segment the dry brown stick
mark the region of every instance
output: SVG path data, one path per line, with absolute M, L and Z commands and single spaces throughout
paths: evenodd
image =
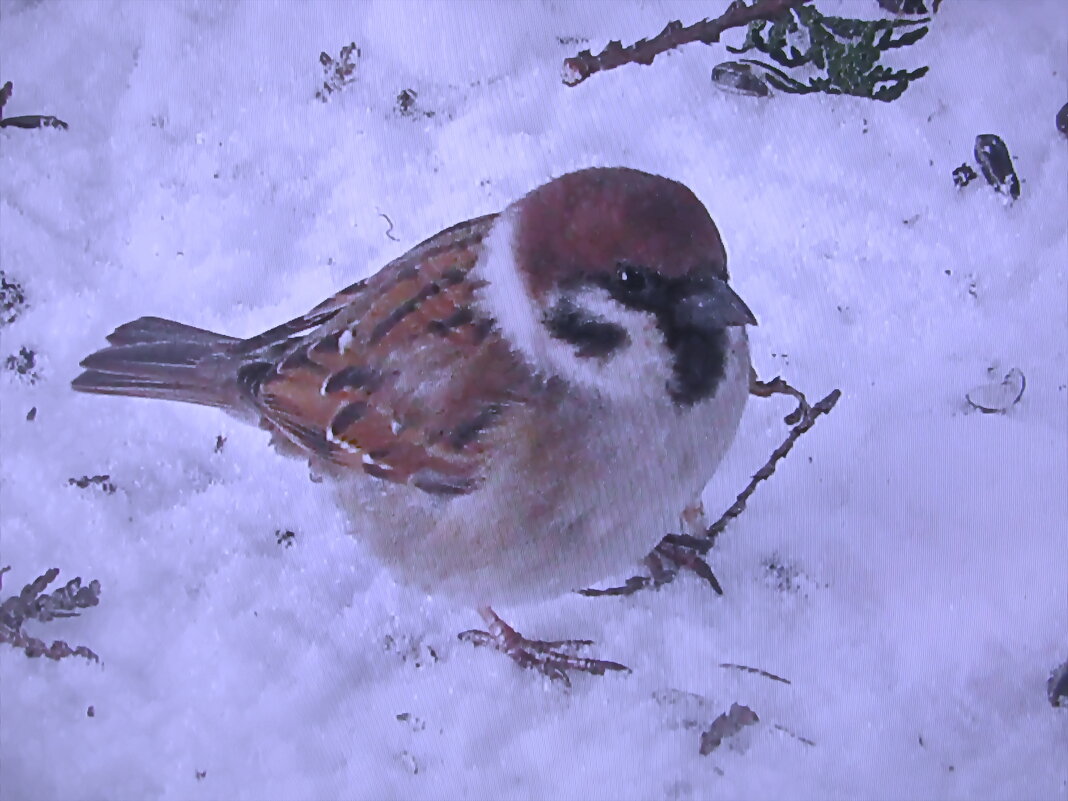
M 810 414 L 810 407 L 804 394 L 789 384 L 779 376 L 767 382 L 761 381 L 751 366 L 750 371 L 750 394 L 758 397 L 767 398 L 775 394 L 783 394 L 794 398 L 799 402 L 796 410 L 785 417 L 783 421 L 790 425 L 795 425 Z
M 650 568 L 650 576 L 631 576 L 623 585 L 604 589 L 587 588 L 577 591 L 582 595 L 597 597 L 616 595 L 629 595 L 649 587 L 656 589 L 672 581 L 682 567 L 686 567 L 708 581 L 717 594 L 723 595 L 722 588 L 703 557 L 713 546 L 716 538 L 730 522 L 742 513 L 758 484 L 772 475 L 778 464 L 792 449 L 798 438 L 812 427 L 818 417 L 831 411 L 841 396 L 841 391 L 836 389 L 813 406 L 809 406 L 803 394 L 778 377 L 770 382 L 758 382 L 753 373 L 751 383 L 758 384 L 756 395 L 786 394 L 798 399 L 799 408 L 786 419 L 802 418 L 789 433 L 722 516 L 699 536 L 680 534 L 667 534 L 645 560 L 646 566 Z M 665 566 L 662 561 L 666 557 L 672 562 L 673 566 Z M 768 387 L 775 388 L 763 394 Z
M 687 43 L 698 42 L 709 45 L 718 42 L 722 32 L 728 29 L 745 26 L 754 21 L 771 20 L 809 0 L 756 0 L 749 7 L 741 0 L 734 0 L 723 15 L 714 19 L 705 19 L 686 27 L 678 20 L 669 22 L 660 33 L 651 39 L 641 39 L 625 48 L 619 40 L 610 41 L 601 53 L 594 55 L 587 49 L 565 60 L 563 82 L 569 86 L 577 85 L 597 72 L 609 70 L 629 63 L 651 64 L 657 55 Z
M 841 391 L 836 389 L 812 406 L 802 420 L 791 429 L 787 437 L 775 450 L 764 465 L 753 476 L 750 481 L 733 503 L 716 522 L 709 526 L 701 538 L 686 538 L 690 540 L 695 540 L 700 544 L 692 547 L 705 554 L 713 545 L 716 538 L 732 520 L 736 518 L 745 510 L 747 502 L 760 482 L 770 478 L 779 463 L 790 451 L 798 439 L 813 426 L 818 417 L 831 411 L 841 396 Z M 666 539 L 670 541 L 677 535 L 669 535 Z

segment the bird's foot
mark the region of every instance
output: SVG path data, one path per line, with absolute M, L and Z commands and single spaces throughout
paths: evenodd
M 480 607 L 479 612 L 486 624 L 488 631 L 470 630 L 460 634 L 459 639 L 477 646 L 489 646 L 505 654 L 521 667 L 537 670 L 553 680 L 558 680 L 570 687 L 570 680 L 566 671 L 573 670 L 602 676 L 608 671 L 621 671 L 630 672 L 629 668 L 619 663 L 580 656 L 578 652 L 593 643 L 587 640 L 544 641 L 527 639 L 506 623 L 489 607 Z
M 724 594 L 721 586 L 705 558 L 710 544 L 699 537 L 672 534 L 666 536 L 643 560 L 643 564 L 648 571 L 648 575 L 633 576 L 627 579 L 623 585 L 604 589 L 590 588 L 579 590 L 580 594 L 590 597 L 630 595 L 646 588 L 657 589 L 673 581 L 681 570 L 690 570 L 706 581 L 717 594 Z

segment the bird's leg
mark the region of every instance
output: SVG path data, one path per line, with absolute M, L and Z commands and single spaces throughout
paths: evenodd
M 527 639 L 506 623 L 487 605 L 478 609 L 489 631 L 472 630 L 461 633 L 459 639 L 480 646 L 490 646 L 510 657 L 520 667 L 537 670 L 552 679 L 561 681 L 570 687 L 570 681 L 566 671 L 573 670 L 602 675 L 608 670 L 629 672 L 629 668 L 619 663 L 577 656 L 577 651 L 593 643 L 587 640 L 544 641 Z

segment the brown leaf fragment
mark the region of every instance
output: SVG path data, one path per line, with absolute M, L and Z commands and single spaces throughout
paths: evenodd
M 733 702 L 729 711 L 722 714 L 714 720 L 710 728 L 701 735 L 700 746 L 700 755 L 707 755 L 718 748 L 724 740 L 735 735 L 747 726 L 759 722 L 759 717 L 750 708 Z

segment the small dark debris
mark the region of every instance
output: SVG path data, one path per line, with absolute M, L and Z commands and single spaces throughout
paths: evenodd
M 338 59 L 334 60 L 326 51 L 320 53 L 319 61 L 323 68 L 326 78 L 321 89 L 316 92 L 315 97 L 323 102 L 327 102 L 331 94 L 339 91 L 355 80 L 354 74 L 356 66 L 353 62 L 353 58 L 359 59 L 361 52 L 354 42 L 341 48 Z
M 414 90 L 408 89 L 403 89 L 397 96 L 396 101 L 398 109 L 402 114 L 407 114 L 411 112 L 415 104 L 418 95 Z
M 199 781 L 204 779 L 207 775 L 207 771 L 195 770 L 195 778 Z
M 1053 670 L 1048 681 L 1047 686 L 1048 697 L 1051 704 L 1054 707 L 1068 706 L 1064 703 L 1064 699 L 1068 699 L 1068 660 Z
M 815 746 L 816 742 L 810 739 L 797 734 L 794 732 L 778 724 L 773 724 L 773 728 L 797 740 L 803 744 L 809 746 Z
M 396 714 L 396 719 L 398 722 L 407 723 L 411 729 L 413 731 L 417 732 L 425 730 L 426 724 L 424 720 L 407 712 Z
M 8 278 L 5 272 L 0 269 L 0 326 L 14 322 L 26 307 L 27 301 L 24 289 L 17 281 Z
M 393 235 L 394 226 L 393 222 L 387 214 L 379 212 L 379 216 L 385 219 L 388 225 L 386 232 L 386 236 L 393 241 L 399 241 L 399 239 Z
M 420 115 L 427 118 L 435 117 L 435 112 L 422 110 L 416 107 L 418 93 L 412 89 L 404 89 L 397 95 L 396 102 L 396 106 L 399 113 L 404 116 L 413 116 Z
M 952 171 L 952 176 L 954 184 L 959 188 L 965 187 L 978 177 L 974 169 L 966 163 L 963 163 Z
M 976 137 L 974 151 L 974 155 L 988 183 L 998 192 L 1009 196 L 1014 200 L 1020 197 L 1020 182 L 1015 170 L 1007 147 L 1001 138 L 993 134 L 981 134 Z
M 401 635 L 395 636 L 388 634 L 382 638 L 383 650 L 389 653 L 397 654 L 405 664 L 411 662 L 418 669 L 439 661 L 439 656 L 434 648 L 409 635 Z
M 89 705 L 86 711 L 87 717 L 91 718 L 95 717 L 95 708 L 93 705 Z
M 419 764 L 413 755 L 406 750 L 399 753 L 398 758 L 411 775 L 417 775 L 419 772 Z
M 733 702 L 729 711 L 718 716 L 707 731 L 702 733 L 700 741 L 700 755 L 707 755 L 718 748 L 726 738 L 734 736 L 746 727 L 759 722 L 759 717 L 748 707 Z
M 765 81 L 755 73 L 750 65 L 735 61 L 727 61 L 719 64 L 714 67 L 711 74 L 712 81 L 721 89 L 731 93 L 759 97 L 768 97 L 771 93 Z
M 287 530 L 282 530 L 280 529 L 275 531 L 275 535 L 277 544 L 282 545 L 287 548 L 291 547 L 295 541 L 296 537 L 295 531 Z
M 1067 137 L 1068 137 L 1068 103 L 1066 103 L 1057 114 L 1055 119 L 1057 130 Z
M 103 474 L 91 476 L 84 475 L 79 478 L 68 478 L 68 485 L 77 487 L 81 489 L 86 489 L 92 485 L 99 486 L 101 490 L 110 495 L 115 493 L 117 488 L 115 484 L 110 479 L 110 475 Z
M 38 407 L 34 406 L 27 412 L 26 416 L 26 420 L 31 422 L 35 420 L 37 413 L 37 408 Z
M 37 354 L 32 350 L 25 346 L 21 346 L 17 354 L 10 355 L 5 360 L 4 365 L 5 369 L 16 373 L 20 378 L 33 384 L 39 379 L 39 375 L 34 369 L 37 363 Z

